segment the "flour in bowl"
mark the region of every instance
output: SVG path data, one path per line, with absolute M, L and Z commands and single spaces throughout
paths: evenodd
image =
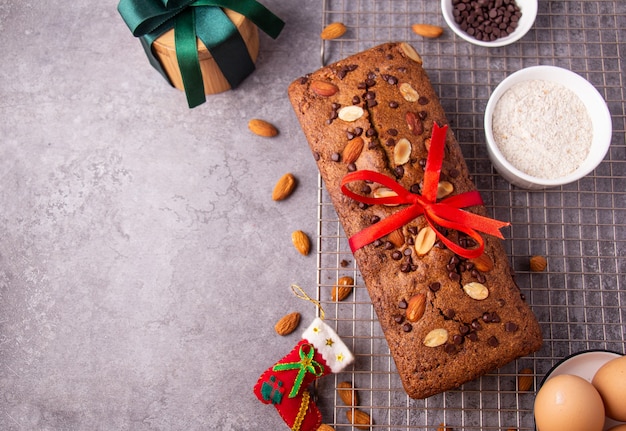
M 566 87 L 556 82 L 540 80 L 528 80 L 514 85 L 504 93 L 496 105 L 492 117 L 493 136 L 501 153 L 515 168 L 536 178 L 553 179 L 565 176 L 575 171 L 587 157 L 591 146 L 593 132 L 591 119 L 583 103 L 575 93 Z

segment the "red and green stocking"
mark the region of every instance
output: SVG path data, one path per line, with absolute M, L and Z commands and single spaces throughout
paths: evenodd
M 254 393 L 261 402 L 267 404 L 273 404 L 287 425 L 294 431 L 315 431 L 321 424 L 321 415 L 317 407 L 311 398 L 307 388 L 313 381 L 327 374 L 340 372 L 354 360 L 353 355 L 334 330 L 324 323 L 322 319 L 316 318 L 304 332 L 301 339 L 292 351 L 263 373 L 254 388 Z

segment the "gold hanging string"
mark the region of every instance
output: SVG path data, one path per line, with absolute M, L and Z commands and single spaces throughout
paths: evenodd
M 291 288 L 294 294 L 299 298 L 310 302 L 317 306 L 319 310 L 320 317 L 323 321 L 325 318 L 325 313 L 319 301 L 310 297 L 301 287 L 295 284 L 291 284 Z

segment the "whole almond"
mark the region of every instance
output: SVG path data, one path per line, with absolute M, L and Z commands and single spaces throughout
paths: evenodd
M 532 256 L 530 259 L 530 270 L 534 272 L 541 272 L 545 270 L 547 266 L 547 262 L 545 257 L 541 256 Z
M 528 391 L 532 388 L 533 384 L 533 371 L 529 368 L 525 368 L 519 371 L 520 375 L 518 377 L 518 390 L 523 392 Z
M 337 388 L 338 394 L 341 399 L 345 405 L 352 407 L 358 406 L 359 402 L 357 393 L 355 389 L 353 388 L 352 383 L 347 381 L 342 382 L 338 383 Z
M 423 62 L 421 57 L 418 52 L 417 52 L 413 46 L 405 42 L 401 42 L 403 43 L 400 43 L 399 47 L 403 54 L 410 59 L 421 65 Z
M 298 327 L 301 317 L 300 313 L 296 312 L 292 312 L 284 316 L 276 323 L 274 328 L 278 335 L 285 336 L 291 333 Z
M 421 135 L 424 131 L 422 120 L 413 112 L 409 111 L 405 115 L 405 121 L 406 119 L 408 129 L 416 136 Z
M 355 409 L 351 409 L 346 411 L 346 415 L 349 422 L 353 424 L 357 429 L 364 430 L 369 430 L 371 427 L 371 417 L 365 412 L 361 410 Z
M 346 33 L 347 29 L 345 25 L 341 22 L 333 22 L 326 26 L 321 32 L 320 37 L 325 40 L 330 40 L 338 38 L 342 36 Z
M 335 430 L 332 426 L 325 424 L 321 424 L 317 429 L 316 431 L 335 431 Z
M 387 240 L 389 240 L 394 246 L 398 248 L 402 246 L 405 242 L 405 238 L 403 233 L 402 233 L 401 229 L 396 229 L 387 235 Z
M 331 299 L 334 301 L 342 301 L 348 297 L 352 291 L 354 286 L 354 278 L 347 276 L 343 276 L 338 279 L 337 284 L 333 288 L 331 294 Z
M 300 230 L 295 230 L 297 231 L 292 232 L 291 239 L 292 237 L 292 242 L 297 251 L 303 255 L 308 255 L 310 251 L 310 240 L 306 233 Z
M 435 38 L 440 37 L 443 33 L 443 28 L 439 26 L 428 24 L 413 24 L 412 27 L 413 32 L 421 36 L 429 38 Z
M 290 196 L 294 189 L 296 185 L 296 180 L 292 173 L 286 173 L 278 180 L 274 187 L 272 194 L 272 200 L 277 201 L 283 200 Z
M 409 299 L 406 311 L 406 318 L 409 322 L 414 323 L 418 321 L 424 314 L 426 306 L 426 297 L 422 292 L 413 296 Z
M 273 137 L 278 135 L 278 131 L 276 127 L 270 123 L 264 120 L 260 119 L 251 119 L 248 123 L 248 127 L 250 131 L 257 135 L 265 137 Z
M 440 423 L 440 425 L 437 429 L 437 431 L 452 431 L 454 430 L 450 427 L 445 426 L 445 424 L 444 423 Z
M 348 142 L 343 151 L 342 156 L 342 160 L 347 164 L 353 163 L 357 160 L 361 153 L 363 149 L 364 145 L 364 140 L 359 135 Z
M 488 272 L 492 270 L 494 266 L 492 259 L 486 253 L 482 253 L 479 257 L 471 259 L 471 261 L 474 265 L 477 270 L 481 272 Z
M 325 81 L 313 80 L 310 85 L 311 90 L 318 95 L 324 97 L 330 97 L 338 92 L 338 88 L 335 84 Z

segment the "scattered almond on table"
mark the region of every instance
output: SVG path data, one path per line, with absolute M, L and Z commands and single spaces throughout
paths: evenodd
M 437 430 L 438 431 L 451 431 L 454 430 L 450 427 L 445 426 L 445 424 L 443 423 L 441 423 Z
M 292 173 L 286 173 L 279 179 L 274 187 L 272 194 L 272 200 L 277 201 L 283 200 L 290 196 L 294 189 L 296 185 L 296 179 Z
M 297 251 L 301 254 L 305 256 L 309 254 L 310 250 L 310 240 L 307 234 L 300 230 L 295 230 L 297 231 L 292 232 L 291 239 L 292 237 L 292 242 Z
M 333 22 L 326 26 L 321 32 L 320 37 L 325 40 L 330 40 L 338 38 L 342 36 L 346 33 L 347 29 L 345 25 L 341 22 Z
M 522 392 L 528 391 L 532 388 L 533 384 L 533 371 L 529 368 L 525 368 L 520 370 L 518 378 L 518 390 Z
M 248 127 L 251 132 L 259 136 L 266 137 L 273 137 L 278 135 L 278 131 L 276 127 L 272 124 L 264 120 L 260 119 L 251 119 L 248 123 Z
M 361 410 L 355 409 L 351 409 L 346 411 L 346 415 L 349 422 L 353 424 L 357 429 L 364 430 L 369 430 L 371 427 L 371 419 L 370 415 L 365 412 Z
M 443 28 L 439 26 L 435 25 L 427 24 L 423 24 L 413 24 L 412 27 L 413 32 L 420 36 L 428 38 L 436 38 L 440 37 L 443 33 Z
M 317 431 L 335 431 L 335 430 L 332 426 L 325 424 L 321 424 L 320 427 L 318 427 Z
M 338 279 L 337 284 L 333 288 L 331 294 L 331 299 L 334 301 L 342 301 L 349 296 L 353 289 L 354 283 L 354 278 L 347 276 L 343 276 Z
M 339 396 L 345 405 L 352 407 L 358 406 L 358 395 L 351 382 L 347 381 L 343 381 L 338 383 L 337 387 L 337 391 Z
M 294 331 L 298 327 L 301 317 L 300 313 L 296 312 L 292 312 L 284 316 L 276 323 L 274 328 L 278 335 L 284 336 L 288 335 Z
M 545 257 L 535 255 L 530 258 L 530 270 L 533 272 L 541 272 L 545 270 L 547 266 L 547 262 Z

